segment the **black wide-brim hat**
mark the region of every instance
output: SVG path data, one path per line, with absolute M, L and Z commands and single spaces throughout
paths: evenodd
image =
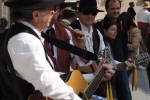
M 95 11 L 100 12 L 104 12 L 104 10 L 101 10 L 97 9 L 97 4 L 96 0 L 80 0 L 79 3 L 79 7 L 75 8 L 81 10 Z
M 11 8 L 24 9 L 40 9 L 50 7 L 56 5 L 57 5 L 64 2 L 64 0 L 9 0 L 5 2 L 4 5 Z

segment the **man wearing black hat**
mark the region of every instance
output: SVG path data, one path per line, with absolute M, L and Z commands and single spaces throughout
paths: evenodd
M 100 43 L 97 48 L 99 49 L 95 50 L 96 52 L 97 50 L 96 54 L 104 49 L 105 47 L 103 40 L 103 38 L 101 34 L 98 30 L 95 31 L 92 26 L 93 23 L 98 12 L 103 12 L 102 10 L 98 10 L 97 7 L 97 5 L 96 0 L 89 0 L 88 2 L 85 0 L 80 0 L 80 3 L 79 4 L 77 16 L 78 16 L 79 20 L 74 21 L 70 26 L 74 29 L 79 29 L 83 31 L 86 37 L 86 48 L 87 50 L 93 52 L 94 54 L 93 46 L 93 42 L 95 37 L 93 37 L 93 35 L 94 33 L 96 37 L 101 37 L 96 40 Z
M 38 90 L 42 92 L 43 96 L 48 97 L 55 100 L 65 100 L 63 99 L 72 100 L 81 100 L 74 92 L 72 88 L 68 86 L 60 79 L 59 74 L 53 71 L 53 64 L 50 58 L 49 60 L 44 50 L 43 43 L 44 39 L 41 37 L 41 33 L 44 28 L 48 27 L 51 20 L 56 10 L 56 5 L 60 4 L 61 3 L 65 1 L 63 0 L 9 0 L 4 3 L 6 6 L 11 8 L 11 19 L 14 23 L 9 30 L 6 37 L 5 38 L 4 48 L 3 48 L 6 59 L 7 57 L 8 68 L 0 69 L 2 73 L 1 74 L 1 79 L 0 84 L 3 90 L 4 94 L 4 100 L 27 100 L 29 96 L 34 90 Z M 13 76 L 13 73 L 11 69 L 11 65 L 10 67 L 8 58 L 10 57 L 10 64 L 12 61 L 12 64 L 16 72 L 17 78 L 19 85 L 17 90 L 22 92 L 22 97 L 20 92 L 19 94 L 19 98 L 16 92 L 15 86 L 11 78 L 10 71 Z M 80 31 L 75 31 L 75 34 L 79 34 L 79 35 L 83 36 L 83 37 L 79 39 L 84 43 L 84 37 L 83 33 Z M 16 80 L 14 83 L 17 84 Z
M 79 19 L 79 21 L 76 21 L 71 24 L 71 27 L 74 29 L 79 29 L 83 31 L 86 37 L 86 48 L 87 50 L 92 52 L 96 54 L 99 54 L 99 52 L 103 51 L 105 47 L 102 34 L 101 35 L 100 31 L 92 27 L 92 25 L 98 12 L 104 12 L 102 11 L 97 9 L 97 5 L 96 0 L 88 0 L 88 3 L 87 0 L 80 0 L 79 7 L 78 6 L 78 11 L 77 15 Z M 128 62 L 125 62 L 128 67 L 132 67 L 133 64 L 132 64 L 127 61 Z M 115 13 L 114 16 L 117 16 L 118 13 Z M 119 8 L 114 8 L 117 9 L 121 9 Z M 120 99 L 118 100 L 122 100 L 124 99 Z M 118 56 L 120 56 L 119 54 Z M 101 59 L 100 57 L 99 59 Z

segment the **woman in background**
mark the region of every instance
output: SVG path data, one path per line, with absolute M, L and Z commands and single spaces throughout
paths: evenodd
M 120 17 L 120 19 L 126 23 L 127 23 L 128 27 L 127 25 L 128 29 L 128 46 L 127 44 L 128 49 L 129 53 L 128 51 L 129 55 L 127 55 L 133 59 L 135 59 L 139 52 L 139 44 L 140 46 L 140 50 L 142 45 L 142 49 L 144 49 L 144 44 L 139 43 L 143 41 L 141 41 L 142 39 L 141 32 L 137 27 L 131 16 L 128 12 L 124 12 L 122 13 L 121 13 L 119 17 Z M 138 77 L 138 89 L 136 91 L 132 92 L 132 99 L 135 100 L 150 100 L 148 99 L 149 97 L 150 92 L 148 78 L 146 70 L 141 70 L 139 68 L 137 73 L 138 73 L 137 79 Z M 130 80 L 132 80 L 131 75 L 130 77 L 131 71 L 130 72 L 128 71 L 129 72 L 128 75 L 130 76 L 129 79 L 130 83 L 133 82 Z M 144 50 L 144 52 L 148 52 L 145 50 Z M 131 87 L 131 83 L 130 85 L 130 89 Z M 140 53 L 144 53 L 142 52 L 140 52 Z
M 105 45 L 108 46 L 111 42 L 114 38 L 115 40 L 115 38 L 117 34 L 117 26 L 115 22 L 114 22 L 108 21 L 110 22 L 105 22 L 103 25 L 103 36 Z
M 137 57 L 135 56 L 139 54 L 139 45 L 142 38 L 141 33 L 141 32 L 137 27 L 134 21 L 133 20 L 131 15 L 129 14 L 131 13 L 125 12 L 124 12 L 120 14 L 120 20 L 121 18 L 123 22 L 127 23 L 128 27 L 127 25 L 128 31 L 127 35 L 128 33 L 128 45 L 127 43 L 128 51 L 128 57 L 133 58 L 131 59 L 135 59 Z
M 103 35 L 103 38 L 105 45 L 109 50 L 111 55 L 113 56 L 112 52 L 111 51 L 111 44 L 114 38 L 115 40 L 117 33 L 117 26 L 115 22 L 109 21 L 107 23 L 106 21 L 103 25 L 103 33 L 102 31 Z M 115 81 L 113 76 L 111 80 L 110 80 L 112 88 L 113 99 L 115 99 L 113 100 L 117 99 L 116 94 L 114 82 Z M 100 85 L 103 91 L 100 92 L 102 92 L 102 96 L 106 97 L 106 82 L 102 82 L 101 85 Z M 112 63 L 111 58 L 110 61 L 107 63 Z M 115 62 L 114 65 L 116 62 L 115 60 Z

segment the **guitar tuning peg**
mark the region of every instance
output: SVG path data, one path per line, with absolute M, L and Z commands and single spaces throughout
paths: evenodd
M 147 59 L 148 58 L 147 53 L 144 53 L 144 58 L 142 59 Z
M 139 55 L 136 55 L 137 60 L 139 57 Z
M 149 59 L 150 56 L 147 52 L 146 55 Z

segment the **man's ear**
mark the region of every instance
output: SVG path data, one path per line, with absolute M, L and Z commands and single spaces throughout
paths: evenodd
M 33 19 L 35 22 L 38 22 L 39 15 L 39 11 L 36 10 L 32 13 Z

